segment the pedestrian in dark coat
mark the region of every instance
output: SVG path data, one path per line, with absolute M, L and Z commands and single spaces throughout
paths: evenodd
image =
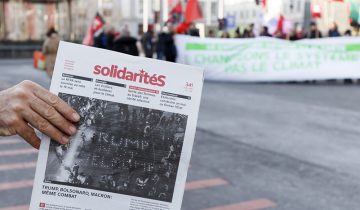
M 194 23 L 191 23 L 190 27 L 188 31 L 188 35 L 193 36 L 199 37 L 200 36 L 199 29 L 197 29 Z
M 157 59 L 162 60 L 166 59 L 165 58 L 165 43 L 167 34 L 163 32 L 161 32 L 160 34 L 159 32 L 158 38 L 156 43 L 156 47 Z
M 268 27 L 267 26 L 263 26 L 260 33 L 260 36 L 271 37 L 273 36 L 268 32 Z
M 103 31 L 101 32 L 100 33 L 95 35 L 94 38 L 94 47 L 105 49 L 107 49 L 107 36 L 105 32 Z
M 338 30 L 338 27 L 336 23 L 334 22 L 328 33 L 328 36 L 331 37 L 340 37 L 341 35 Z
M 139 56 L 139 51 L 136 44 L 137 43 L 137 39 L 133 37 L 132 38 L 128 32 L 124 34 L 121 37 L 115 40 L 114 41 L 113 50 L 119 52 L 135 56 Z
M 172 32 L 168 33 L 167 32 L 165 39 L 165 46 L 164 50 L 166 61 L 173 62 L 177 61 L 176 60 L 177 54 L 177 50 L 175 44 L 174 37 L 174 33 Z
M 148 31 L 142 36 L 141 43 L 143 49 L 146 57 L 151 58 L 153 58 L 154 48 L 154 37 L 152 29 L 152 27 L 149 27 Z
M 307 37 L 311 39 L 323 38 L 322 37 L 322 35 L 321 31 L 318 30 L 317 25 L 315 22 L 312 22 L 310 25 L 310 31 Z

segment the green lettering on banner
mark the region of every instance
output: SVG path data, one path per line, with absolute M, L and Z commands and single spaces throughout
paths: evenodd
M 227 43 L 220 44 L 202 43 L 197 43 L 191 42 L 185 44 L 185 49 L 189 51 L 231 51 L 242 51 L 248 48 L 249 48 L 249 44 L 226 44 Z
M 194 43 L 187 43 L 186 46 L 186 50 L 207 50 L 207 46 L 206 44 Z
M 351 51 L 349 52 L 354 51 L 360 51 L 360 44 L 350 44 L 346 45 L 346 51 Z
M 243 65 L 245 64 L 234 64 L 226 66 L 225 65 L 225 70 L 224 68 L 225 73 L 241 74 L 243 74 L 247 72 L 247 70 L 245 66 Z
M 346 53 L 337 52 L 335 53 L 329 53 L 329 58 L 331 61 L 338 62 L 355 62 L 359 60 L 359 56 L 355 53 L 350 53 L 352 52 Z
M 314 70 L 318 69 L 320 65 L 320 62 L 318 61 L 286 61 L 282 62 L 276 62 L 272 64 L 274 71 L 285 71 L 302 70 L 310 69 Z
M 208 64 L 223 64 L 228 63 L 231 59 L 231 57 L 230 56 L 222 55 L 206 55 L 198 54 L 193 57 L 193 62 L 195 62 L 197 64 L 203 64 L 201 65 Z
M 185 54 L 185 63 L 202 66 L 209 72 L 208 76 L 211 78 L 218 74 L 224 76 L 222 79 L 228 78 L 241 81 L 245 78 L 256 81 L 260 78 L 269 78 L 270 81 L 275 80 L 283 81 L 292 79 L 298 80 L 311 78 L 314 74 L 314 78 L 325 78 L 332 77 L 336 78 L 340 75 L 341 77 L 349 75 L 349 78 L 360 78 L 360 71 L 356 72 L 355 70 L 360 61 L 360 44 L 359 39 L 350 38 L 345 40 L 323 41 L 313 41 L 309 40 L 298 42 L 290 42 L 273 39 L 228 40 L 204 39 L 200 41 L 192 40 L 185 40 L 182 44 L 183 53 Z M 217 72 L 212 75 L 211 71 Z

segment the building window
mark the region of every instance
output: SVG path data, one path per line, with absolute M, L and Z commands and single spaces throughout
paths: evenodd
M 85 35 L 88 27 L 95 15 L 96 11 L 96 7 L 90 7 L 87 0 L 73 0 L 68 3 L 68 1 L 58 1 L 54 3 L 38 3 L 27 1 L 10 0 L 6 1 L 1 1 L 0 6 L 0 40 L 19 41 L 39 41 L 44 39 L 47 31 L 50 27 L 54 27 L 58 31 L 61 38 L 67 40 L 81 40 Z M 71 15 L 70 12 L 70 7 L 71 9 Z
M 143 14 L 144 9 L 143 6 L 143 1 L 145 0 L 141 1 L 137 1 L 138 7 L 139 5 L 139 9 L 138 12 L 139 10 L 138 14 Z
M 17 41 L 34 40 L 39 40 L 44 39 L 47 29 L 51 27 L 58 27 L 58 18 L 60 15 L 60 11 L 57 11 L 56 5 L 55 3 L 43 4 L 15 1 L 10 1 L 3 3 L 4 17 L 4 25 L 5 35 L 4 39 L 9 40 Z
M 292 7 L 291 3 L 288 3 L 283 6 L 285 6 L 284 11 L 285 9 L 285 14 L 290 14 L 292 11 Z
M 218 15 L 218 13 L 217 2 L 212 2 L 211 5 L 211 13 L 213 17 L 217 17 Z
M 300 12 L 301 12 L 301 5 L 302 1 L 298 0 L 297 3 L 297 11 Z

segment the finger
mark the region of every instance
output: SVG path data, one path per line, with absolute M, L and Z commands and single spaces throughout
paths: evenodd
M 32 110 L 30 109 L 26 110 L 23 114 L 24 119 L 35 128 L 37 129 L 54 140 L 62 144 L 67 144 L 69 140 L 69 137 L 56 128 L 48 121 Z
M 74 109 L 67 104 L 57 96 L 51 93 L 45 89 L 40 86 L 39 86 L 35 92 L 34 91 L 35 96 L 36 96 L 51 106 L 52 106 L 62 115 L 69 120 L 75 122 L 79 121 L 80 117 Z
M 36 134 L 33 128 L 31 128 L 28 124 L 23 121 L 21 123 L 17 125 L 17 133 L 32 146 L 37 149 L 39 149 L 40 145 L 41 142 L 39 138 Z
M 36 97 L 34 97 L 34 98 L 30 103 L 30 107 L 41 116 L 52 123 L 55 127 L 65 132 L 69 135 L 72 135 L 76 133 L 76 127 L 67 120 L 53 107 L 49 105 L 40 99 Z

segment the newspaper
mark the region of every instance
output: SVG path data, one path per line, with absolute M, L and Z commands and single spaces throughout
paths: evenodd
M 61 41 L 59 48 L 50 91 L 56 94 L 75 109 L 82 116 L 77 126 L 78 130 L 67 145 L 61 145 L 44 136 L 40 148 L 32 196 L 30 210 L 111 210 L 166 210 L 181 209 L 181 206 L 195 133 L 203 81 L 203 72 L 200 68 L 150 59 L 131 56 L 102 49 L 94 48 Z

